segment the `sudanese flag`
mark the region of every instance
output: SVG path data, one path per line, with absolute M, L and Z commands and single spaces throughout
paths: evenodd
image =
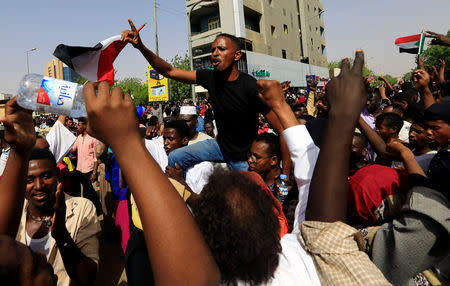
M 395 43 L 399 48 L 399 52 L 402 53 L 421 54 L 423 50 L 424 44 L 425 34 L 421 33 L 423 34 L 419 34 L 395 39 Z
M 57 46 L 53 54 L 56 57 L 80 75 L 90 81 L 100 82 L 101 81 L 107 81 L 110 85 L 114 85 L 114 72 L 113 63 L 118 55 L 127 43 L 121 40 L 121 36 L 117 35 L 104 40 L 92 47 L 69 46 L 62 44 Z

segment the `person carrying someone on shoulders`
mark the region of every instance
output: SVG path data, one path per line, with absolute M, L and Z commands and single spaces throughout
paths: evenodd
M 175 167 L 176 162 L 184 169 L 203 161 L 220 161 L 228 163 L 233 168 L 237 170 L 248 170 L 248 165 L 246 155 L 257 133 L 258 114 L 262 113 L 276 131 L 281 131 L 278 119 L 273 112 L 264 105 L 258 97 L 257 80 L 245 73 L 239 71 L 237 65 L 242 56 L 239 39 L 229 34 L 222 34 L 218 35 L 212 45 L 211 59 L 214 70 L 202 70 L 188 71 L 175 68 L 148 49 L 142 42 L 138 33 L 131 20 L 129 20 L 131 30 L 122 31 L 122 40 L 133 44 L 143 55 L 155 70 L 164 76 L 185 83 L 203 85 L 209 92 L 218 131 L 217 139 L 203 141 L 172 152 L 169 157 L 169 165 Z M 283 169 L 285 173 L 290 174 L 290 160 L 284 140 L 280 138 L 283 152 Z

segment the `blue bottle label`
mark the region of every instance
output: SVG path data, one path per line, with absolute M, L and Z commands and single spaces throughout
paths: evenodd
M 52 106 L 60 110 L 60 114 L 68 115 L 71 112 L 74 98 L 76 92 L 77 84 L 49 77 L 44 77 L 42 81 L 38 92 L 37 103 L 38 107 Z

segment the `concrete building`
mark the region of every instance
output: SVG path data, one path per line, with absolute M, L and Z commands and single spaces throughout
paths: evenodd
M 51 77 L 68 81 L 74 82 L 77 77 L 79 76 L 75 71 L 71 69 L 61 61 L 57 59 L 54 59 L 46 63 L 45 72 L 45 76 Z
M 317 0 L 220 0 L 216 1 L 206 0 L 186 0 L 186 8 L 190 17 L 192 49 L 194 69 L 207 68 L 212 68 L 210 59 L 211 51 L 211 45 L 217 35 L 221 33 L 228 33 L 236 36 L 242 40 L 243 58 L 237 65 L 241 71 L 247 72 L 257 78 L 277 79 L 281 81 L 290 80 L 292 86 L 306 86 L 305 75 L 314 74 L 324 78 L 328 77 L 326 50 L 326 44 L 324 36 L 323 7 L 321 1 Z

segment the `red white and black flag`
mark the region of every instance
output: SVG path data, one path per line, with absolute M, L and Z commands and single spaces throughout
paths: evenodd
M 56 57 L 80 75 L 90 81 L 107 81 L 110 85 L 114 85 L 114 72 L 113 63 L 118 55 L 128 42 L 121 41 L 121 36 L 117 35 L 104 40 L 92 47 L 69 46 L 61 44 L 57 46 L 53 54 Z
M 395 39 L 395 44 L 399 47 L 399 51 L 400 53 L 404 53 L 421 54 L 423 50 L 424 46 L 425 39 L 425 35 L 426 34 L 423 33 L 419 34 Z

